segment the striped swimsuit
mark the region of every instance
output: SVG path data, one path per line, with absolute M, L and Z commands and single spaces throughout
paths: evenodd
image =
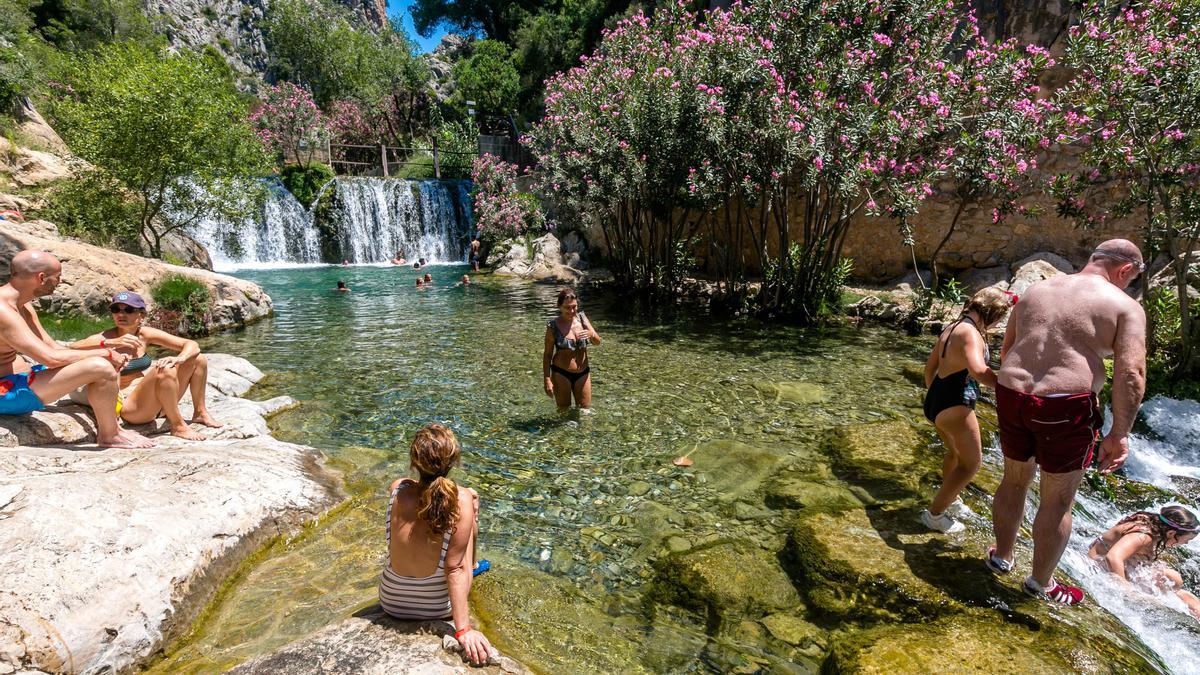
M 424 577 L 401 576 L 392 570 L 389 562 L 385 565 L 379 584 L 379 604 L 387 614 L 398 619 L 413 620 L 432 620 L 449 619 L 451 615 L 451 606 L 444 569 L 446 556 L 452 532 L 447 531 L 444 535 L 437 568 L 431 575 Z M 390 559 L 390 533 L 391 515 L 400 485 L 392 491 L 387 511 L 387 540 Z

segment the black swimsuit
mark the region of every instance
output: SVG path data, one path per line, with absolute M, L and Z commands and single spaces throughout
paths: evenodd
M 590 339 L 586 336 L 579 339 L 570 339 L 558 329 L 557 319 L 551 319 L 546 326 L 554 331 L 555 343 L 555 354 L 562 349 L 569 349 L 573 351 L 586 350 L 590 344 Z M 590 365 L 577 372 L 569 371 L 552 363 L 550 367 L 551 371 L 565 377 L 573 388 L 577 381 L 588 376 L 590 372 Z M 580 323 L 586 328 L 586 324 L 581 316 Z
M 943 378 L 936 375 L 926 393 L 924 401 L 924 412 L 927 419 L 932 423 L 940 412 L 958 406 L 965 406 L 974 410 L 980 392 L 978 383 L 969 376 L 968 370 L 964 368 Z M 940 358 L 944 359 L 954 328 L 963 321 L 970 322 L 973 327 L 975 322 L 968 317 L 964 317 L 950 325 Z M 984 356 L 986 362 L 990 356 L 985 343 Z

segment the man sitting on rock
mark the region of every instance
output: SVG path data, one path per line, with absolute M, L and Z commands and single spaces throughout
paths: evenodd
M 45 402 L 54 402 L 77 388 L 85 386 L 97 421 L 97 444 L 103 447 L 136 448 L 154 447 L 154 443 L 138 433 L 120 428 L 117 418 L 118 373 L 129 357 L 106 349 L 101 357 L 94 351 L 68 349 L 60 346 L 44 330 L 32 305 L 33 299 L 51 294 L 61 280 L 61 263 L 49 253 L 22 250 L 13 257 L 10 264 L 10 281 L 0 288 L 0 415 L 24 415 L 42 409 Z M 41 364 L 26 372 L 25 364 L 16 358 L 19 352 Z

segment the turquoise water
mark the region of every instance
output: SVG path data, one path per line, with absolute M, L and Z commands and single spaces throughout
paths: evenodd
M 597 616 L 635 632 L 646 628 L 643 591 L 668 538 L 688 546 L 729 537 L 745 538 L 777 551 L 789 526 L 748 494 L 764 476 L 721 458 L 750 450 L 784 461 L 827 466 L 818 446 L 823 431 L 843 423 L 919 416 L 920 390 L 902 376 L 902 367 L 923 361 L 927 342 L 900 338 L 894 331 L 846 328 L 815 330 L 716 320 L 702 314 L 634 304 L 620 298 L 582 292 L 580 303 L 605 341 L 591 352 L 595 413 L 559 416 L 541 388 L 541 354 L 546 321 L 553 315 L 556 288 L 483 276 L 470 287 L 451 287 L 465 266 L 433 266 L 434 288 L 417 291 L 412 268 L 324 267 L 238 273 L 262 285 L 275 301 L 275 318 L 205 341 L 204 349 L 244 355 L 269 375 L 254 395 L 290 394 L 302 404 L 272 420 L 278 438 L 321 448 L 347 475 L 353 497 L 349 506 L 297 541 L 280 543 L 229 588 L 184 646 L 160 668 L 202 671 L 239 662 L 331 623 L 372 601 L 383 550 L 383 512 L 387 483 L 407 470 L 407 444 L 417 428 L 434 421 L 452 426 L 465 448 L 459 479 L 482 494 L 481 551 L 504 566 L 546 572 L 601 610 Z M 775 659 L 787 656 L 758 630 L 730 637 L 731 650 Z M 689 452 L 699 460 L 690 470 L 673 467 L 671 460 Z M 538 635 L 535 621 L 529 643 L 561 639 L 561 635 Z M 340 278 L 354 290 L 346 295 L 331 291 Z

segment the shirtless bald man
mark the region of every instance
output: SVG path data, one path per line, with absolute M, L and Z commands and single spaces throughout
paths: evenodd
M 15 255 L 10 264 L 11 281 L 0 287 L 0 414 L 19 415 L 43 409 L 45 402 L 52 402 L 87 384 L 87 395 L 97 421 L 97 444 L 103 447 L 138 448 L 154 447 L 154 443 L 138 433 L 120 428 L 117 419 L 118 372 L 128 359 L 126 355 L 107 350 L 104 356 L 97 356 L 96 350 L 78 350 L 62 348 L 50 338 L 42 326 L 32 305 L 32 300 L 52 293 L 61 280 L 61 263 L 53 256 L 45 252 L 23 251 Z M 36 366 L 32 372 L 24 372 L 24 364 L 17 361 L 17 353 L 29 356 L 44 367 Z
M 1145 269 L 1140 250 L 1128 240 L 1116 239 L 1100 243 L 1081 272 L 1047 279 L 1030 287 L 1014 308 L 1005 333 L 996 397 L 1002 450 L 1005 457 L 1004 477 L 993 500 L 993 527 L 997 545 L 987 553 L 986 564 L 997 574 L 1011 571 L 1017 533 L 1023 519 L 1026 495 L 1039 465 L 1041 469 L 1040 500 L 1033 527 L 1034 550 L 1032 572 L 1022 585 L 1028 593 L 1070 606 L 1083 601 L 1083 590 L 1054 581 L 1053 574 L 1071 534 L 1071 509 L 1084 472 L 1091 460 L 1103 418 L 1096 395 L 1106 381 L 1104 358 L 1114 356 L 1112 396 L 1113 426 L 1100 445 L 1099 469 L 1106 474 L 1123 466 L 1128 453 L 1128 437 L 1145 389 L 1146 318 L 1140 304 L 1122 291 Z

